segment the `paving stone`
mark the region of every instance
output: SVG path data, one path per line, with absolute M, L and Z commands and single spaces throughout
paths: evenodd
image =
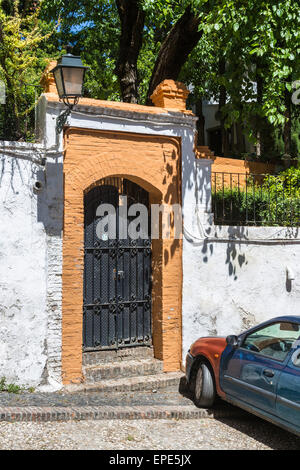
M 157 390 L 174 386 L 179 386 L 180 382 L 184 376 L 181 372 L 173 372 L 169 373 L 164 373 L 145 376 L 142 375 L 133 377 L 121 377 L 121 378 L 96 381 L 93 383 L 73 384 L 65 387 L 66 392 L 92 391 L 105 392 L 119 392 L 142 391 Z
M 217 403 L 213 410 L 197 409 L 188 396 L 183 396 L 178 390 L 178 385 L 153 392 L 149 390 L 140 392 L 95 392 L 95 391 L 67 393 L 63 391 L 54 393 L 32 393 L 24 392 L 17 394 L 0 393 L 0 421 L 31 421 L 38 422 L 53 421 L 115 419 L 186 419 L 201 418 L 245 416 L 244 412 L 225 403 Z

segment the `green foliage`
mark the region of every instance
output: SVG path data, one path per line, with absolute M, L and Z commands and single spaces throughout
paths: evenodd
M 1 377 L 3 378 L 0 378 L 0 392 L 5 392 L 18 394 L 21 390 L 21 387 L 17 386 L 19 385 L 12 384 L 8 384 L 6 381 L 5 377 Z
M 215 214 L 216 223 L 231 225 L 251 225 L 274 226 L 300 226 L 300 168 L 290 168 L 277 175 L 266 175 L 259 177 L 249 177 L 245 186 L 235 186 L 231 188 L 225 183 L 224 188 L 217 187 L 213 192 L 213 210 Z
M 228 129 L 233 124 L 239 122 L 243 124 L 245 134 L 255 143 L 257 139 L 257 131 L 264 133 L 267 126 L 266 121 L 272 126 L 271 132 L 278 130 L 282 144 L 282 130 L 287 121 L 286 113 L 285 92 L 290 92 L 292 81 L 298 79 L 300 72 L 300 21 L 298 5 L 292 0 L 280 0 L 276 2 L 269 0 L 248 1 L 240 0 L 218 0 L 211 3 L 212 7 L 205 17 L 204 29 L 215 46 L 215 58 L 223 57 L 226 62 L 226 70 L 223 76 L 216 76 L 218 83 L 225 86 L 227 94 L 227 104 L 222 110 Z M 258 78 L 262 84 L 262 95 L 260 101 L 254 85 Z M 272 153 L 272 142 L 268 143 L 268 152 Z
M 300 221 L 300 168 L 289 168 L 276 176 L 272 175 L 266 175 L 263 185 L 263 190 L 268 194 L 269 200 L 269 207 L 261 212 L 261 216 L 265 218 L 268 217 L 268 223 L 280 223 L 284 225 L 299 225 Z
M 173 26 L 189 7 L 201 20 L 199 27 L 203 34 L 180 73 L 179 80 L 193 86 L 193 95 L 190 101 L 211 98 L 219 100 L 221 86 L 225 88 L 227 100 L 221 111 L 227 129 L 239 122 L 250 141 L 256 144 L 259 134 L 265 143 L 264 153 L 260 159 L 275 159 L 284 153 L 282 133 L 283 126 L 287 123 L 285 93 L 292 93 L 291 82 L 300 78 L 300 19 L 297 2 L 292 0 L 219 0 L 140 0 L 140 7 L 146 12 L 142 46 L 138 60 L 138 84 L 140 103 L 145 103 L 149 84 L 161 45 Z M 0 47 L 0 78 L 6 81 L 8 93 L 8 103 L 6 109 L 0 108 L 0 128 L 5 116 L 11 116 L 15 137 L 27 134 L 23 124 L 32 111 L 34 102 L 33 91 L 24 90 L 19 81 L 37 84 L 46 63 L 45 58 L 58 58 L 67 43 L 73 44 L 73 53 L 81 55 L 84 63 L 90 67 L 85 84 L 85 95 L 93 98 L 113 100 L 121 100 L 120 88 L 115 70 L 119 52 L 120 22 L 115 0 L 44 0 L 40 2 L 28 0 L 0 0 L 0 34 L 4 35 Z M 292 122 L 292 155 L 298 156 L 300 148 L 299 135 L 300 119 L 293 105 Z M 261 98 L 257 94 L 256 83 L 259 79 L 262 84 Z M 226 65 L 225 72 L 220 74 L 219 61 L 224 61 Z M 9 117 L 5 138 L 13 138 L 8 133 Z
M 19 9 L 19 1 L 15 0 L 12 3 L 13 11 L 13 15 L 8 15 L 0 4 L 0 79 L 6 84 L 6 102 L 5 106 L 1 106 L 0 113 L 0 122 L 2 129 L 3 137 L 7 139 L 20 139 L 27 133 L 26 124 L 30 123 L 30 115 L 34 108 L 35 102 L 34 88 L 30 89 L 26 85 L 39 83 L 41 69 L 45 67 L 47 61 L 43 61 L 39 49 L 40 45 L 50 37 L 51 33 L 48 27 L 42 27 L 39 18 L 39 7 L 25 16 L 21 16 Z
M 60 23 L 58 29 L 51 39 L 56 41 L 58 51 L 68 44 L 73 46 L 72 54 L 80 54 L 84 64 L 90 67 L 85 79 L 85 96 L 97 99 L 111 100 L 120 101 L 121 97 L 117 76 L 115 73 L 115 69 L 118 56 L 120 28 L 120 23 L 116 6 L 115 1 L 95 0 L 84 1 L 80 0 L 76 1 L 72 0 L 66 2 L 59 0 L 45 0 L 42 5 L 40 17 L 44 23 L 55 23 L 60 17 Z

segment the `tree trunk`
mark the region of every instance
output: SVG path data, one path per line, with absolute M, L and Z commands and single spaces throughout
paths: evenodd
M 243 127 L 241 123 L 240 122 L 236 122 L 236 148 L 237 152 L 239 155 L 240 157 L 240 154 L 245 153 L 245 138 L 243 132 Z
M 197 99 L 195 106 L 196 106 L 196 116 L 199 118 L 197 122 L 197 145 L 202 146 L 206 145 L 205 144 L 205 130 L 204 132 L 205 126 L 205 120 L 202 109 L 202 99 L 200 98 L 201 99 Z
M 142 44 L 143 32 L 145 18 L 145 14 L 139 7 L 139 0 L 116 0 L 119 15 L 121 22 L 121 35 L 120 40 L 119 55 L 116 67 L 116 73 L 119 79 L 119 80 L 123 102 L 138 103 L 138 84 L 137 61 Z
M 175 24 L 162 44 L 155 64 L 153 73 L 150 82 L 147 97 L 147 104 L 150 105 L 152 104 L 150 97 L 153 93 L 155 89 L 163 80 L 168 79 L 177 80 L 179 74 L 189 55 L 198 42 L 201 37 L 202 33 L 198 31 L 200 20 L 191 10 L 189 6 L 180 19 Z

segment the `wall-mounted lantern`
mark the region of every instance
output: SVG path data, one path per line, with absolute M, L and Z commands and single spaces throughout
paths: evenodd
M 57 65 L 51 72 L 53 73 L 59 98 L 63 100 L 64 104 L 69 108 L 59 116 L 57 120 L 57 124 L 56 128 L 58 133 L 62 132 L 62 130 L 73 108 L 78 102 L 80 97 L 82 97 L 82 90 L 86 71 L 89 67 L 83 66 L 80 56 L 75 56 L 69 53 L 62 56 Z

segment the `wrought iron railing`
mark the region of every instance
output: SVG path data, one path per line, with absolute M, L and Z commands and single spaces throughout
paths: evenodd
M 35 140 L 35 133 L 37 121 L 36 105 L 42 89 L 39 85 L 20 83 L 20 89 L 22 92 L 22 100 L 16 100 L 14 96 L 7 89 L 6 91 L 5 102 L 0 104 L 0 140 L 13 141 L 25 141 L 30 142 Z
M 300 180 L 299 171 L 285 175 L 277 175 L 249 174 L 218 172 L 212 172 L 212 209 L 214 213 L 214 218 L 215 224 L 222 225 L 241 225 L 264 226 L 300 226 Z

